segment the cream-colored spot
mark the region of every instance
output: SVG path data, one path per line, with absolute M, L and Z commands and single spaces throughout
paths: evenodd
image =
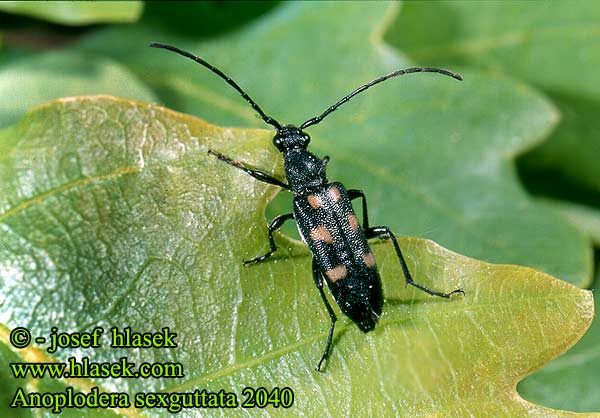
M 330 198 L 335 202 L 339 200 L 341 196 L 340 191 L 334 186 L 333 186 L 329 189 L 328 193 Z
M 311 230 L 309 234 L 312 240 L 315 241 L 321 241 L 327 243 L 332 243 L 333 239 L 330 233 L 324 225 L 321 225 Z
M 316 195 L 312 195 L 312 194 L 307 196 L 307 200 L 310 205 L 313 209 L 317 209 L 322 206 L 322 201 L 320 197 Z
M 329 279 L 333 282 L 346 278 L 348 272 L 346 266 L 342 265 L 340 265 L 332 269 L 326 271 L 325 273 Z
M 373 253 L 369 252 L 369 253 L 363 255 L 363 259 L 364 263 L 367 267 L 373 267 L 377 264 L 376 263 Z
M 347 219 L 349 223 L 352 230 L 358 230 L 359 226 L 359 224 L 356 216 L 354 215 L 356 214 L 349 214 L 347 217 Z

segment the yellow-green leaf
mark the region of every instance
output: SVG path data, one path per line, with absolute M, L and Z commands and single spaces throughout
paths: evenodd
M 67 383 L 83 390 L 95 384 L 111 391 L 141 392 L 161 391 L 226 390 L 240 394 L 245 386 L 290 386 L 296 393 L 292 410 L 266 408 L 263 415 L 326 416 L 445 416 L 571 417 L 572 413 L 547 409 L 522 400 L 514 389 L 519 380 L 574 345 L 589 325 L 594 314 L 591 293 L 527 267 L 488 264 L 453 253 L 430 241 L 412 238 L 399 240 L 416 280 L 442 290 L 463 287 L 467 295 L 446 300 L 431 297 L 404 285 L 396 257 L 388 242 L 374 244 L 386 296 L 385 310 L 376 331 L 365 335 L 345 317 L 337 325 L 333 351 L 325 373 L 313 371 L 325 344 L 329 321 L 310 274 L 310 255 L 302 244 L 277 236 L 281 248 L 276 259 L 251 268 L 242 268 L 241 260 L 261 253 L 267 247 L 264 207 L 276 191 L 206 154 L 212 148 L 280 176 L 280 158 L 270 145 L 271 131 L 223 128 L 155 106 L 108 97 L 89 97 L 59 100 L 32 111 L 19 124 L 0 132 L 0 272 L 1 353 L 7 352 L 9 328 L 26 325 L 35 336 L 47 336 L 53 325 L 64 331 L 89 331 L 95 326 L 129 326 L 139 331 L 156 331 L 167 325 L 178 335 L 179 348 L 167 350 L 98 349 L 61 350 L 52 356 L 34 347 L 14 352 L 22 359 L 63 361 L 71 355 L 88 355 L 95 361 L 117 361 L 122 355 L 134 362 L 178 361 L 186 367 L 184 379 L 127 379 L 71 380 Z M 187 410 L 181 416 L 246 416 L 248 411 L 241 409 Z M 126 416 L 164 417 L 170 414 L 162 408 L 119 411 Z M 15 354 L 2 355 L 2 382 L 9 378 L 5 361 L 14 361 Z M 36 381 L 27 381 L 28 388 L 63 387 Z M 94 416 L 95 412 L 81 411 L 81 416 Z

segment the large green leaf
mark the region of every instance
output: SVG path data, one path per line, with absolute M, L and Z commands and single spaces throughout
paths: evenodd
M 600 192 L 600 123 L 597 117 L 600 107 L 600 84 L 597 79 L 597 69 L 600 65 L 600 3 L 585 0 L 554 3 L 551 7 L 541 2 L 514 2 L 507 4 L 499 2 L 410 2 L 403 5 L 402 12 L 386 36 L 389 41 L 418 62 L 424 64 L 455 64 L 476 66 L 528 81 L 546 92 L 560 109 L 562 121 L 548 141 L 527 155 L 522 162 L 534 170 L 556 170 L 587 187 Z M 435 26 L 435 31 L 422 29 Z
M 509 80 L 466 70 L 464 83 L 428 73 L 387 82 L 387 87 L 377 87 L 347 105 L 316 127 L 309 129 L 317 152 L 331 155 L 331 178 L 340 179 L 350 187 L 363 189 L 369 199 L 373 222 L 389 225 L 400 234 L 431 238 L 456 251 L 489 261 L 515 263 L 536 267 L 573 283 L 586 284 L 591 277 L 591 252 L 588 240 L 554 213 L 533 203 L 517 184 L 513 167 L 513 157 L 540 142 L 556 123 L 558 114 L 548 101 L 527 87 Z M 88 51 L 106 55 L 126 64 L 159 93 L 163 101 L 173 108 L 196 114 L 221 125 L 264 126 L 236 93 L 221 80 L 193 63 L 168 52 L 142 47 L 148 41 L 171 42 L 201 55 L 237 80 L 265 110 L 283 122 L 298 123 L 318 113 L 355 87 L 381 74 L 410 64 L 381 42 L 381 36 L 398 9 L 393 5 L 352 3 L 286 4 L 240 30 L 213 40 L 201 42 L 180 39 L 144 26 L 111 28 L 87 39 L 81 47 Z
M 30 16 L 56 23 L 67 25 L 81 25 L 97 23 L 105 23 L 110 22 L 114 23 L 135 22 L 140 16 L 143 9 L 143 2 L 139 1 L 54 1 L 50 2 L 44 1 L 4 1 L 0 3 L 0 11 Z
M 600 209 L 588 206 L 565 201 L 546 199 L 539 199 L 538 202 L 561 213 L 568 221 L 585 233 L 590 236 L 596 246 L 600 246 Z
M 124 355 L 134 362 L 178 361 L 185 365 L 185 379 L 139 379 L 71 380 L 67 383 L 83 390 L 95 384 L 114 392 L 224 390 L 240 393 L 245 386 L 290 386 L 296 394 L 293 410 L 266 408 L 261 415 L 326 416 L 445 416 L 571 417 L 572 413 L 551 410 L 523 401 L 514 390 L 517 381 L 573 345 L 593 320 L 592 294 L 530 268 L 489 264 L 461 256 L 423 239 L 404 239 L 400 241 L 417 281 L 441 289 L 465 288 L 466 295 L 448 300 L 433 298 L 403 284 L 398 263 L 389 243 L 374 244 L 387 300 L 379 326 L 366 336 L 344 317 L 337 325 L 334 348 L 325 374 L 313 371 L 327 337 L 328 317 L 310 276 L 310 256 L 302 244 L 277 236 L 281 251 L 276 259 L 251 268 L 242 268 L 240 261 L 265 250 L 264 208 L 276 190 L 207 155 L 210 147 L 281 176 L 280 159 L 269 144 L 270 131 L 222 128 L 158 107 L 107 97 L 63 99 L 35 110 L 15 126 L 0 132 L 0 225 L 2 241 L 0 247 L 1 343 L 8 347 L 8 329 L 26 325 L 34 336 L 47 335 L 53 325 L 64 331 L 130 326 L 137 331 L 154 331 L 168 325 L 177 335 L 178 349 L 134 350 L 108 348 L 61 350 L 52 357 L 36 347 L 17 351 L 17 356 L 30 361 L 64 360 L 72 355 L 88 355 L 95 361 L 116 361 Z M 249 412 L 240 408 L 232 410 L 187 410 L 181 416 L 246 416 Z M 162 408 L 143 411 L 146 417 L 172 416 Z M 44 390 L 45 382 L 29 381 L 29 388 Z M 140 410 L 123 410 L 127 416 L 141 416 Z M 80 416 L 96 416 L 83 410 Z M 2 366 L 3 382 L 8 370 Z
M 437 2 L 419 2 L 403 4 L 402 11 L 386 35 L 388 40 L 419 61 L 434 64 L 452 62 L 502 70 L 510 69 L 510 74 L 530 81 L 548 91 L 595 96 L 600 95 L 600 86 L 597 82 L 593 68 L 600 66 L 600 54 L 596 45 L 600 37 L 600 8 L 596 2 L 581 0 L 549 7 L 533 2 L 517 2 L 507 6 L 501 2 L 487 2 L 483 3 L 443 1 Z M 427 25 L 435 25 L 436 31 L 422 30 Z

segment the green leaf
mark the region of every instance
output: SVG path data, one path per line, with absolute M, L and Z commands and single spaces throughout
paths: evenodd
M 151 102 L 156 101 L 154 94 L 134 75 L 124 67 L 109 59 L 96 57 L 89 54 L 71 51 L 53 51 L 23 58 L 7 63 L 0 68 L 0 96 L 2 100 L 0 104 L 0 126 L 6 126 L 19 120 L 26 110 L 52 99 L 71 95 L 112 94 Z
M 560 95 L 550 93 L 550 97 L 558 106 L 561 113 L 561 122 L 548 141 L 523 156 L 520 163 L 526 166 L 529 170 L 541 172 L 543 175 L 552 170 L 561 173 L 574 183 L 589 190 L 583 198 L 579 197 L 580 200 L 586 200 L 593 193 L 597 200 L 600 190 L 600 171 L 598 162 L 600 158 L 600 122 L 597 117 L 600 111 L 600 95 L 592 97 Z M 596 202 L 595 208 L 599 207 Z
M 600 209 L 596 209 L 588 206 L 563 201 L 546 199 L 538 199 L 539 202 L 559 212 L 571 223 L 584 233 L 590 236 L 596 246 L 600 246 Z
M 519 384 L 519 391 L 527 399 L 560 409 L 568 409 L 581 412 L 596 411 L 600 410 L 600 388 L 598 384 L 600 348 L 600 319 L 597 314 L 589 330 L 577 345 L 572 350 L 546 366 L 536 373 Z M 600 292 L 598 288 L 600 284 L 600 269 L 596 276 L 596 288 L 594 292 L 595 305 L 600 306 Z
M 526 81 L 545 91 L 561 111 L 562 121 L 548 141 L 528 154 L 521 162 L 538 170 L 555 170 L 596 191 L 600 191 L 600 143 L 598 113 L 600 109 L 600 84 L 597 80 L 597 69 L 600 65 L 600 3 L 592 1 L 574 1 L 557 3 L 550 7 L 540 2 L 513 2 L 509 4 L 498 2 L 409 2 L 403 5 L 402 12 L 387 34 L 386 39 L 421 64 L 467 65 L 503 73 Z M 425 27 L 436 27 L 435 31 L 421 29 Z
M 47 336 L 54 325 L 61 331 L 90 331 L 95 326 L 129 326 L 138 331 L 156 331 L 167 325 L 177 334 L 178 348 L 145 350 L 100 348 L 59 350 L 52 358 L 40 347 L 17 351 L 17 356 L 30 361 L 64 360 L 73 355 L 90 356 L 93 361 L 116 361 L 123 356 L 134 362 L 181 362 L 185 368 L 185 379 L 137 379 L 69 380 L 80 390 L 97 385 L 111 391 L 144 392 L 161 391 L 226 390 L 240 394 L 245 386 L 290 386 L 296 393 L 292 410 L 267 408 L 264 415 L 329 416 L 449 416 L 572 417 L 572 413 L 551 410 L 523 401 L 515 391 L 516 382 L 573 345 L 594 317 L 591 293 L 526 267 L 487 264 L 453 253 L 429 241 L 414 238 L 399 240 L 416 280 L 439 289 L 465 288 L 466 295 L 448 300 L 434 298 L 404 285 L 396 257 L 388 242 L 374 244 L 387 301 L 377 330 L 365 335 L 339 313 L 332 355 L 324 374 L 313 371 L 327 337 L 329 320 L 310 275 L 310 256 L 305 247 L 278 234 L 278 258 L 254 267 L 242 268 L 240 261 L 265 250 L 264 208 L 277 189 L 261 183 L 206 154 L 212 148 L 280 176 L 281 158 L 269 144 L 272 132 L 218 127 L 159 107 L 108 97 L 58 100 L 29 113 L 19 124 L 0 132 L 0 233 L 0 315 L 7 328 L 0 328 L 0 343 L 8 347 L 8 328 L 27 326 L 35 336 Z M 247 411 L 240 409 L 199 411 L 210 416 L 247 416 Z M 144 409 L 144 417 L 172 416 L 163 409 Z M 130 417 L 139 417 L 142 411 L 130 409 L 121 412 Z
M 84 25 L 98 23 L 120 23 L 135 22 L 141 16 L 143 9 L 143 2 L 139 1 L 59 1 L 4 1 L 0 3 L 0 10 L 4 12 L 29 16 L 65 25 Z
M 489 261 L 527 265 L 544 270 L 570 282 L 585 285 L 592 278 L 590 241 L 555 213 L 532 202 L 516 180 L 513 158 L 541 141 L 559 120 L 555 108 L 542 96 L 521 83 L 452 66 L 466 77 L 463 83 L 438 75 L 422 74 L 389 81 L 350 102 L 319 125 L 308 129 L 316 153 L 331 155 L 330 177 L 367 193 L 373 223 L 389 225 L 400 234 L 430 238 L 458 252 Z M 186 40 L 142 26 L 113 28 L 86 39 L 81 46 L 86 51 L 103 54 L 122 62 L 157 91 L 162 101 L 173 108 L 200 115 L 215 124 L 264 127 L 247 104 L 229 86 L 202 67 L 166 51 L 141 47 L 148 41 L 170 42 L 200 55 L 232 76 L 266 112 L 284 123 L 299 123 L 317 114 L 357 86 L 391 70 L 412 65 L 380 41 L 382 35 L 398 10 L 394 4 L 329 3 L 307 4 L 284 4 L 263 18 L 231 34 L 203 42 Z M 280 211 L 272 209 L 269 217 Z
M 507 6 L 499 2 L 488 2 L 482 3 L 442 1 L 438 2 L 419 2 L 403 4 L 402 11 L 386 35 L 386 39 L 418 61 L 432 64 L 447 63 L 457 63 L 510 72 L 515 78 L 522 78 L 546 90 L 568 94 L 599 96 L 600 90 L 593 68 L 600 66 L 600 55 L 596 45 L 600 38 L 600 8 L 596 2 L 581 0 L 549 7 L 533 2 L 516 2 Z M 438 25 L 435 31 L 422 30 L 425 24 Z

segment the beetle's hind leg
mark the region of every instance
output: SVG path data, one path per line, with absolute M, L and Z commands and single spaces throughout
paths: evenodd
M 256 257 L 252 259 L 243 261 L 243 265 L 246 266 L 253 263 L 259 263 L 264 261 L 267 259 L 276 251 L 277 247 L 274 240 L 273 233 L 283 225 L 287 220 L 294 219 L 293 213 L 288 213 L 277 217 L 270 223 L 268 227 L 268 231 L 270 247 L 269 251 L 263 255 Z
M 378 237 L 385 239 L 391 239 L 393 243 L 395 250 L 405 277 L 406 283 L 418 288 L 431 295 L 448 298 L 453 294 L 458 293 L 464 294 L 464 291 L 460 288 L 448 293 L 440 292 L 429 288 L 414 281 L 407 266 L 395 236 L 387 226 L 370 227 L 369 223 L 366 198 L 362 190 L 354 189 L 350 189 L 348 192 L 349 199 L 353 200 L 358 198 L 362 198 L 363 226 L 367 239 Z
M 322 299 L 325 305 L 330 317 L 331 321 L 329 332 L 325 349 L 321 358 L 316 368 L 316 371 L 321 372 L 323 363 L 327 360 L 330 350 L 332 343 L 332 339 L 335 325 L 337 318 L 332 308 L 325 295 L 323 288 L 323 280 L 321 272 L 314 258 L 313 257 L 312 265 L 312 269 L 313 277 L 316 286 L 320 293 Z
M 378 226 L 366 229 L 365 231 L 367 238 L 373 238 L 377 237 L 386 239 L 388 238 L 392 240 L 399 261 L 407 284 L 414 286 L 431 295 L 447 298 L 456 293 L 460 293 L 464 294 L 464 291 L 460 288 L 454 290 L 446 293 L 434 290 L 414 281 L 407 266 L 395 236 L 387 226 Z
M 269 174 L 259 170 L 252 169 L 247 167 L 242 163 L 236 160 L 232 159 L 212 150 L 209 150 L 208 153 L 215 156 L 220 160 L 228 164 L 240 169 L 258 180 L 267 183 L 271 184 L 276 185 L 285 189 L 289 190 L 290 186 L 277 179 Z

